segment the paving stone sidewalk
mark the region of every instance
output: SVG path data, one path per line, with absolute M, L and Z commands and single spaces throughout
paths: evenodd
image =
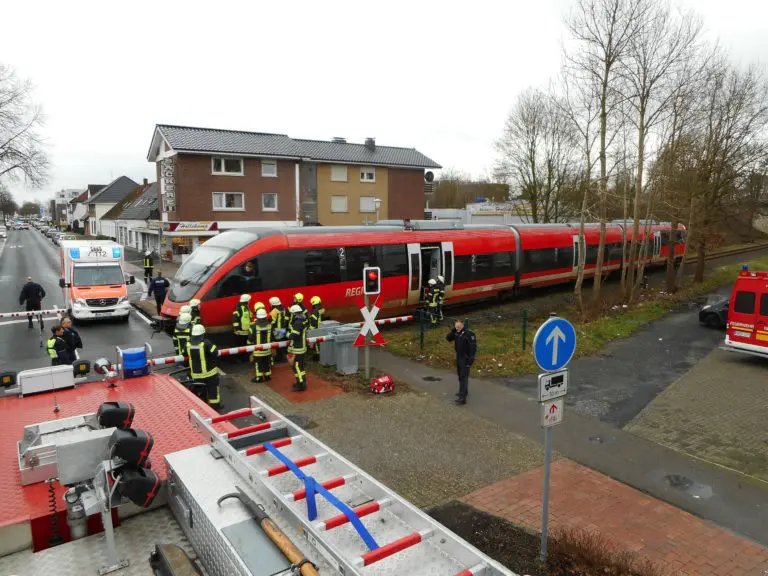
M 550 535 L 563 528 L 579 528 L 598 532 L 619 548 L 633 551 L 677 575 L 694 576 L 765 576 L 768 572 L 768 550 L 743 538 L 567 459 L 560 459 L 552 465 L 550 512 Z M 521 474 L 469 493 L 463 500 L 474 507 L 535 531 L 541 531 L 541 514 L 543 467 Z

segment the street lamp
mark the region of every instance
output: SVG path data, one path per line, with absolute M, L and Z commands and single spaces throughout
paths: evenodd
M 378 223 L 379 219 L 379 211 L 382 200 L 378 198 L 374 198 L 375 214 L 376 219 L 376 223 Z

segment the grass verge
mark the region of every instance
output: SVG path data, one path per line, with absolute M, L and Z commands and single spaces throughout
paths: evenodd
M 741 263 L 719 267 L 711 271 L 703 283 L 689 285 L 674 294 L 652 290 L 642 294 L 637 303 L 630 307 L 615 305 L 609 308 L 604 315 L 594 321 L 582 322 L 577 311 L 572 307 L 559 311 L 559 315 L 571 321 L 574 325 L 578 336 L 577 357 L 593 355 L 611 341 L 626 337 L 683 304 L 712 291 L 733 281 L 741 268 Z M 477 336 L 478 350 L 474 369 L 478 375 L 509 377 L 538 371 L 531 353 L 532 337 L 546 316 L 529 321 L 527 328 L 527 348 L 522 350 L 521 325 L 511 321 L 480 323 L 470 326 Z M 421 360 L 436 367 L 451 368 L 455 366 L 454 346 L 445 340 L 448 326 L 425 330 L 423 351 L 420 345 L 419 324 L 387 333 L 388 349 L 394 353 Z M 751 270 L 768 270 L 768 258 L 761 258 L 748 262 Z

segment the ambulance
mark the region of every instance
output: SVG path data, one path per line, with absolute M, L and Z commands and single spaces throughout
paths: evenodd
M 750 272 L 745 265 L 737 278 L 732 291 L 728 313 L 727 332 L 723 348 L 732 351 L 745 353 L 768 358 L 768 272 Z
M 89 241 L 77 240 L 65 240 L 60 242 L 60 276 L 59 285 L 63 289 L 66 306 L 74 320 L 88 320 L 106 318 L 128 319 L 131 308 L 128 297 L 127 285 L 135 283 L 134 276 L 124 274 L 124 248 L 115 242 L 98 240 Z

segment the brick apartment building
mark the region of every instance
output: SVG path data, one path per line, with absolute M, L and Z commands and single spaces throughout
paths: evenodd
M 381 146 L 370 137 L 364 144 L 350 143 L 341 138 L 325 141 L 295 139 L 284 135 L 164 125 L 156 125 L 147 158 L 156 164 L 161 215 L 167 235 L 209 236 L 228 228 L 270 224 L 299 225 L 343 225 L 360 224 L 381 219 L 424 218 L 424 170 L 441 168 L 438 164 L 415 149 Z

